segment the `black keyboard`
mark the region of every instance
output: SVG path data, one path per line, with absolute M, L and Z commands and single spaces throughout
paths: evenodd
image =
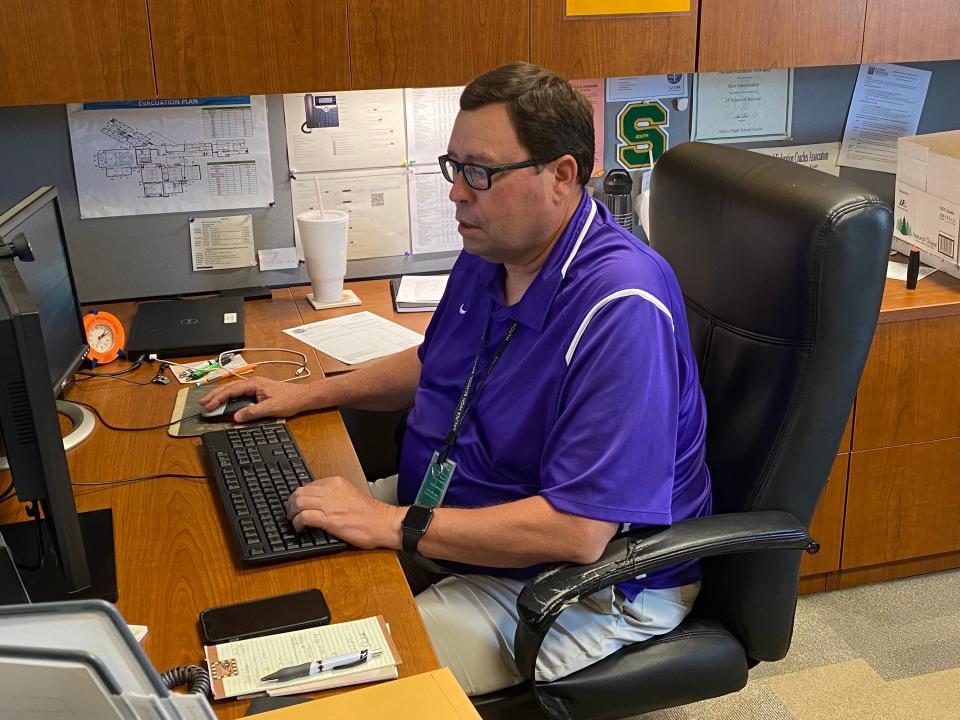
M 256 564 L 334 553 L 346 549 L 345 543 L 314 527 L 297 534 L 286 516 L 285 501 L 296 488 L 314 480 L 288 427 L 283 424 L 270 424 L 246 428 L 212 431 L 202 435 L 203 444 L 218 487 L 223 507 L 242 559 L 247 563 Z

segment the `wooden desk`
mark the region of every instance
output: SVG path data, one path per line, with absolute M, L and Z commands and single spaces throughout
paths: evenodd
M 215 492 L 205 481 L 169 478 L 104 488 L 78 487 L 76 491 L 79 510 L 113 508 L 119 599 L 117 606 L 128 622 L 150 627 L 142 646 L 158 670 L 203 660 L 197 613 L 207 607 L 311 587 L 322 589 L 335 622 L 382 614 L 390 626 L 402 660 L 401 677 L 437 669 L 439 665 L 393 551 L 358 551 L 252 569 L 239 564 L 232 553 L 232 544 L 221 521 Z M 127 478 L 164 472 L 206 475 L 199 438 L 175 439 L 162 430 L 132 433 L 110 431 L 99 423 L 89 440 L 67 454 L 73 482 L 80 483 Z M 136 386 L 110 378 L 79 382 L 67 397 L 96 406 L 112 425 L 145 426 L 168 423 L 179 384 Z M 331 410 L 294 418 L 289 425 L 316 476 L 339 474 L 360 485 L 365 479 L 338 412 Z M 301 316 L 293 290 L 277 290 L 272 300 L 246 303 L 245 333 L 247 347 L 277 346 L 303 350 L 305 346 L 279 331 L 311 320 Z M 227 701 L 214 704 L 219 718 L 237 718 L 245 712 L 247 701 Z M 14 501 L 0 505 L 0 524 L 25 518 L 22 509 Z M 135 305 L 127 303 L 109 307 L 128 327 Z M 157 365 L 149 364 L 125 378 L 143 383 L 153 377 Z M 310 352 L 311 372 L 319 375 L 316 355 Z M 268 368 L 281 378 L 290 372 L 282 366 Z M 6 473 L 0 476 L 0 486 L 6 485 Z
M 394 309 L 387 279 L 377 280 L 348 282 L 344 285 L 355 292 L 362 301 L 362 305 L 326 310 L 315 310 L 306 299 L 306 295 L 311 291 L 309 286 L 290 288 L 305 323 L 315 322 L 358 312 L 365 310 L 390 320 L 418 333 L 423 334 L 433 314 L 432 312 L 397 313 Z M 357 369 L 365 364 L 348 365 L 322 352 L 317 352 L 324 374 L 337 374 Z

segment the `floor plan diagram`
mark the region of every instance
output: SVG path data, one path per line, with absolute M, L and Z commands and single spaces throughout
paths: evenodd
M 68 106 L 68 120 L 82 217 L 197 211 L 266 206 L 274 200 L 265 100 L 264 96 L 233 96 L 224 98 L 190 98 L 94 103 Z
M 208 140 L 185 143 L 178 143 L 155 131 L 145 134 L 117 119 L 112 119 L 102 130 L 103 134 L 111 138 L 124 147 L 97 151 L 96 166 L 104 172 L 105 177 L 136 177 L 142 187 L 144 197 L 167 197 L 184 192 L 185 186 L 201 180 L 203 175 L 200 160 L 206 158 L 229 158 L 248 154 L 245 139 Z M 232 188 L 243 188 L 243 184 L 231 184 L 219 182 L 214 185 L 225 192 Z M 254 173 L 252 187 L 248 186 L 251 191 L 256 192 L 256 178 Z M 225 174 L 220 168 L 218 174 Z

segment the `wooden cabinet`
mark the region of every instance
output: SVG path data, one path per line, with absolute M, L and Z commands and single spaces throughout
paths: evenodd
M 693 0 L 690 12 L 620 17 L 565 17 L 566 0 L 246 0 L 242 4 L 224 0 L 7 0 L 3 10 L 3 41 L 0 45 L 0 105 L 193 96 L 460 85 L 503 63 L 527 59 L 571 79 L 669 73 L 956 59 L 960 24 L 960 2 L 945 0 Z
M 757 68 L 762 69 L 825 65 L 858 64 L 861 58 L 866 0 L 706 0 L 702 0 L 698 70 L 704 72 Z
M 844 570 L 958 552 L 960 546 L 960 438 L 947 439 L 852 453 L 847 505 L 842 566 Z
M 131 0 L 9 0 L 0 11 L 0 105 L 12 105 L 131 99 L 153 97 L 156 93 L 151 55 L 149 28 L 145 3 Z
M 246 0 L 239 4 L 229 0 L 148 0 L 158 91 L 161 97 L 297 92 L 350 89 L 350 77 L 346 29 L 346 0 Z
M 355 0 L 348 0 L 348 15 L 352 85 L 354 89 L 443 86 L 465 84 L 481 73 L 509 62 L 529 59 L 529 12 L 527 0 Z
M 924 280 L 916 290 L 907 291 L 902 282 L 887 280 L 879 322 L 857 396 L 846 498 L 840 571 L 830 587 L 844 587 L 960 566 L 960 410 L 960 281 L 940 272 Z
M 918 61 L 956 59 L 960 54 L 958 39 L 960 35 L 960 4 L 955 0 L 868 0 L 862 63 L 889 63 Z
M 819 555 L 805 557 L 801 566 L 802 592 L 815 592 L 960 567 L 960 403 L 960 280 L 939 272 L 923 281 L 916 290 L 906 290 L 902 281 L 887 280 L 878 325 L 858 391 L 852 422 L 848 422 L 839 454 L 810 526 L 811 535 L 822 545 Z
M 960 315 L 879 324 L 860 386 L 853 446 L 854 451 L 866 450 L 960 436 L 960 343 Z
M 564 77 L 584 79 L 602 77 L 688 72 L 695 71 L 698 3 L 694 0 L 688 13 L 626 17 L 565 18 L 565 0 L 531 0 L 531 62 L 547 67 Z

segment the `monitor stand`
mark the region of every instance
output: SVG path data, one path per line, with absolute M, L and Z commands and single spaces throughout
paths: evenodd
M 67 401 L 56 400 L 57 412 L 67 417 L 72 423 L 72 429 L 63 439 L 64 450 L 69 451 L 87 439 L 94 429 L 96 424 L 94 416 L 87 408 Z M 8 461 L 5 455 L 0 455 L 0 470 L 9 469 Z
M 36 519 L 0 526 L 0 531 L 12 555 L 21 566 L 18 570 L 30 600 L 36 602 L 97 598 L 117 602 L 116 565 L 114 547 L 112 512 L 110 508 L 78 513 L 79 521 L 91 578 L 91 587 L 72 593 L 67 592 L 63 573 L 47 520 L 39 522 L 41 534 L 38 539 L 38 524 Z M 38 559 L 38 543 L 42 543 L 43 563 L 38 570 L 23 569 Z

